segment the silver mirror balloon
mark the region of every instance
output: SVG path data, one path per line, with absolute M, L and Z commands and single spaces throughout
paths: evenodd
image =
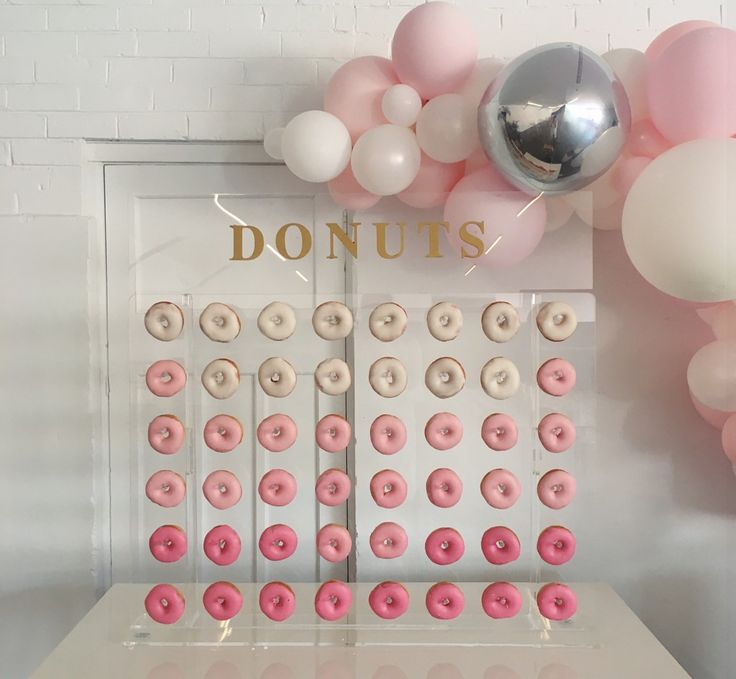
M 482 147 L 501 173 L 515 186 L 529 193 L 563 194 L 580 189 L 604 173 L 618 157 L 626 141 L 630 126 L 630 107 L 624 88 L 606 62 L 587 48 L 571 43 L 554 43 L 536 48 L 511 61 L 496 78 L 484 95 L 478 110 L 478 125 Z

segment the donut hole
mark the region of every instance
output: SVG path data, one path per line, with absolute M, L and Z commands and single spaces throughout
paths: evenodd
M 216 384 L 219 385 L 223 384 L 225 380 L 225 376 L 223 371 L 216 371 L 213 375 L 213 379 Z
M 278 326 L 283 322 L 281 316 L 272 316 L 269 320 L 273 325 Z
M 281 376 L 279 372 L 273 372 L 269 379 L 273 383 L 277 383 L 281 380 Z
M 165 427 L 160 430 L 160 434 L 163 439 L 167 439 L 170 437 L 171 433 L 169 428 Z
M 502 538 L 501 540 L 500 538 L 496 540 L 495 544 L 498 549 L 502 550 L 506 548 L 506 543 Z
M 173 376 L 167 371 L 163 371 L 160 377 L 162 383 L 167 384 L 173 379 Z
M 219 315 L 217 315 L 212 318 L 212 323 L 218 327 L 220 328 L 224 327 L 226 322 L 223 316 Z
M 567 318 L 566 314 L 561 313 L 557 313 L 552 316 L 552 321 L 555 326 L 560 326 L 564 324 L 567 320 Z
M 165 329 L 169 328 L 170 323 L 167 317 L 162 315 L 163 316 L 159 316 L 158 321 L 159 324 Z

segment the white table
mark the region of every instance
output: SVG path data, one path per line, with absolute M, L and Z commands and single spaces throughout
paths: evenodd
M 410 583 L 411 609 L 395 623 L 380 622 L 369 610 L 366 601 L 371 584 L 356 584 L 353 611 L 345 623 L 323 623 L 310 611 L 315 584 L 294 585 L 298 606 L 294 617 L 281 625 L 268 622 L 257 610 L 258 585 L 240 585 L 244 598 L 243 610 L 231 624 L 213 622 L 199 611 L 199 588 L 186 590 L 191 629 L 157 625 L 140 613 L 147 585 L 123 584 L 114 585 L 35 672 L 34 679 L 131 679 L 190 679 L 292 679 L 303 678 L 336 679 L 573 679 L 677 679 L 689 676 L 607 584 L 574 583 L 579 602 L 578 614 L 568 623 L 548 623 L 537 614 L 533 605 L 534 585 L 520 584 L 525 601 L 521 614 L 512 620 L 495 621 L 485 617 L 479 605 L 482 583 L 461 583 L 467 601 L 464 613 L 454 621 L 436 622 L 426 614 L 422 603 L 428 583 Z

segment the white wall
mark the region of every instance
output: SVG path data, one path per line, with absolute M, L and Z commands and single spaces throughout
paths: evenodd
M 95 536 L 100 533 L 93 482 L 95 400 L 90 397 L 88 282 L 95 264 L 88 259 L 88 222 L 81 218 L 81 139 L 254 139 L 300 110 L 319 106 L 321 86 L 341 61 L 362 54 L 386 54 L 393 27 L 412 3 L 377 0 L 263 0 L 0 0 L 0 296 L 4 320 L 0 332 L 0 429 L 4 439 L 0 451 L 0 654 L 3 676 L 25 676 L 93 602 L 99 582 Z M 596 288 L 602 304 L 600 448 L 590 464 L 590 477 L 599 489 L 592 501 L 590 532 L 580 543 L 593 545 L 580 578 L 609 580 L 696 678 L 728 677 L 736 658 L 726 604 L 735 575 L 735 482 L 718 451 L 717 434 L 698 421 L 688 404 L 683 378 L 687 358 L 706 335 L 691 312 L 643 286 L 627 262 L 617 234 L 598 235 Z M 572 39 L 601 52 L 611 47 L 644 47 L 663 27 L 686 18 L 726 19 L 725 0 L 464 0 L 460 3 L 479 29 L 483 56 L 511 57 L 539 42 Z

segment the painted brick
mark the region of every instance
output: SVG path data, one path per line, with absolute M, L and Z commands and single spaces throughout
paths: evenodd
M 263 116 L 258 113 L 236 113 L 202 112 L 188 114 L 189 124 L 189 137 L 193 139 L 236 140 L 252 140 L 263 139 Z
M 171 112 L 178 111 L 205 111 L 209 109 L 210 97 L 210 88 L 205 84 L 198 83 L 190 84 L 185 83 L 166 86 L 157 86 L 154 91 L 154 108 L 159 111 Z
M 114 7 L 90 6 L 69 6 L 65 7 L 51 7 L 48 11 L 48 26 L 50 30 L 78 30 L 82 31 L 115 29 L 117 25 L 117 11 Z
M 58 167 L 44 168 L 48 175 L 43 182 L 39 182 L 36 186 L 23 190 L 18 190 L 19 206 L 21 212 L 29 214 L 78 215 L 81 211 L 81 169 L 77 167 Z
M 77 109 L 77 88 L 72 85 L 38 84 L 19 85 L 8 86 L 8 104 L 10 109 L 22 111 L 68 111 Z
M 138 111 L 149 110 L 153 108 L 153 88 L 138 85 L 120 86 L 101 86 L 89 85 L 80 87 L 80 109 L 86 111 Z
M 118 117 L 119 133 L 122 138 L 131 139 L 183 139 L 187 138 L 188 124 L 186 113 L 157 113 L 136 113 L 120 114 Z
M 93 59 L 70 57 L 64 57 L 55 59 L 43 58 L 38 60 L 35 65 L 35 71 L 36 81 L 40 83 L 64 83 L 78 85 L 93 83 L 104 83 L 107 79 L 107 61 L 103 58 Z
M 12 56 L 64 55 L 71 56 L 75 55 L 77 48 L 76 34 L 64 32 L 12 32 L 5 35 L 5 56 Z
M 280 108 L 281 98 L 281 88 L 276 86 L 217 86 L 212 88 L 210 108 L 214 111 L 266 111 Z
M 139 58 L 129 58 L 109 59 L 108 81 L 113 84 L 125 84 L 129 83 L 148 84 L 169 84 L 172 79 L 172 61 L 168 59 Z
M 208 34 L 198 32 L 157 32 L 141 32 L 137 34 L 138 44 L 138 52 L 139 56 L 163 57 L 186 57 L 207 56 L 209 47 Z
M 44 137 L 46 129 L 46 119 L 43 115 L 37 114 L 6 111 L 0 111 L 0 137 L 11 138 L 25 138 Z
M 219 32 L 226 28 L 233 31 L 244 31 L 259 30 L 263 25 L 263 9 L 258 6 L 244 6 L 196 7 L 191 10 L 191 24 L 192 30 L 198 30 Z
M 12 153 L 13 163 L 19 165 L 78 165 L 81 161 L 81 142 L 77 140 L 45 139 L 24 139 L 12 141 Z
M 282 50 L 282 37 L 280 33 L 276 32 L 250 31 L 225 31 L 210 34 L 210 55 L 214 57 L 253 58 L 279 56 Z
M 250 84 L 259 84 L 268 85 L 279 84 L 283 85 L 296 84 L 308 84 L 317 82 L 317 64 L 315 60 L 308 59 L 270 58 L 268 59 L 250 59 L 245 62 L 245 81 Z
M 0 166 L 5 165 L 5 166 L 10 165 L 12 161 L 11 150 L 11 143 L 8 141 L 0 141 Z
M 48 136 L 54 138 L 81 138 L 108 139 L 117 137 L 117 122 L 115 113 L 68 112 L 70 113 L 48 113 Z
M 175 7 L 171 6 L 164 7 L 154 6 L 149 7 L 143 6 L 136 6 L 128 7 L 122 2 L 119 11 L 119 29 L 124 30 L 131 30 L 138 29 L 148 31 L 184 31 L 189 30 L 189 9 L 182 3 Z
M 219 59 L 175 59 L 173 63 L 173 82 L 179 84 L 206 83 L 212 85 L 243 83 L 246 79 L 246 68 L 244 62 L 239 60 Z
M 34 7 L 12 5 L 0 7 L 0 28 L 1 32 L 44 30 L 47 28 L 47 10 L 43 7 Z
M 323 32 L 325 33 L 283 33 L 282 38 L 282 56 L 303 58 L 316 57 L 325 57 L 343 59 L 353 57 L 355 45 L 355 35 L 346 33 Z
M 137 36 L 135 33 L 115 32 L 83 32 L 78 35 L 78 52 L 79 56 L 88 56 L 92 57 L 103 56 L 131 56 L 136 53 L 137 45 Z
M 32 59 L 28 57 L 0 57 L 0 81 L 7 84 L 14 83 L 29 83 L 34 81 L 34 64 Z
M 302 111 L 322 108 L 323 104 L 323 95 L 321 89 L 313 86 L 286 86 L 280 88 L 281 100 L 280 109 Z

